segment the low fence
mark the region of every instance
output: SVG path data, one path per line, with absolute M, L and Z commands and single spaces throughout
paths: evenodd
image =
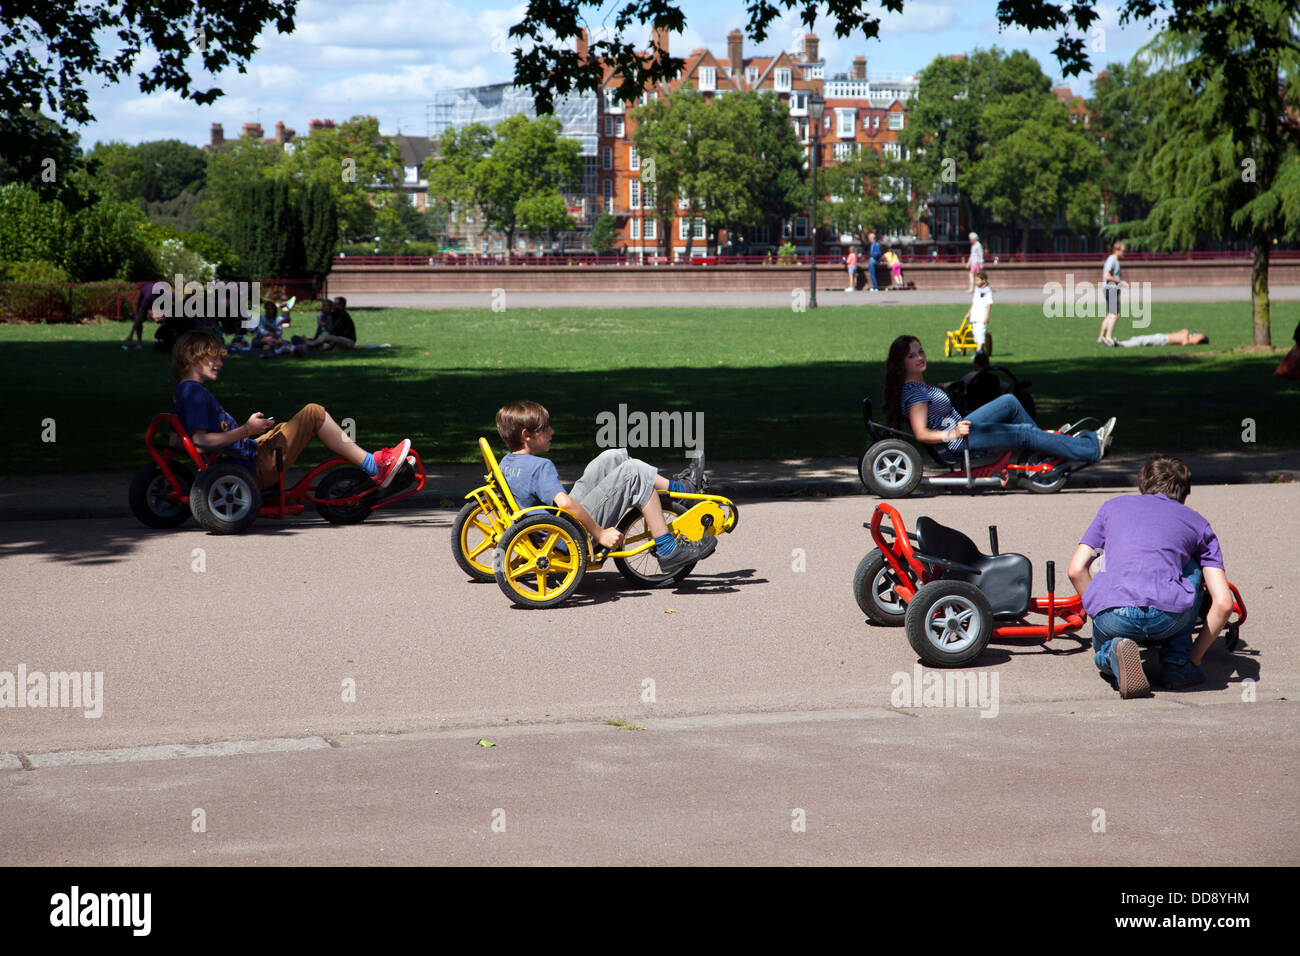
M 148 282 L 48 283 L 24 283 L 0 282 L 0 321 L 57 322 L 75 322 L 97 318 L 126 321 L 132 320 L 141 288 Z M 260 299 L 283 302 L 294 295 L 300 300 L 308 300 L 324 292 L 324 286 L 318 287 L 312 279 L 259 280 Z

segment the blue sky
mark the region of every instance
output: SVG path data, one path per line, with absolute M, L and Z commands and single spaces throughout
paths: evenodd
M 294 34 L 282 36 L 272 28 L 260 38 L 259 49 L 244 74 L 228 70 L 213 81 L 227 93 L 211 106 L 198 106 L 168 91 L 144 96 L 132 80 L 100 89 L 92 79 L 90 104 L 97 120 L 77 129 L 84 149 L 103 139 L 134 143 L 170 137 L 202 146 L 208 142 L 211 123 L 222 123 L 227 137 L 237 136 L 242 123 L 260 121 L 269 137 L 277 120 L 305 135 L 310 118 L 342 120 L 361 113 L 379 117 L 381 132 L 426 135 L 426 106 L 434 90 L 511 80 L 513 65 L 506 30 L 521 17 L 525 5 L 491 0 L 304 0 L 299 4 Z M 836 38 L 831 23 L 823 18 L 815 27 L 829 74 L 850 70 L 854 56 L 867 56 L 869 76 L 911 75 L 935 57 L 995 46 L 1030 51 L 1055 83 L 1062 80 L 1052 51 L 1054 35 L 998 29 L 995 0 L 969 0 L 945 3 L 907 0 L 903 15 L 881 11 L 881 36 L 874 40 Z M 672 51 L 680 55 L 706 45 L 725 57 L 727 32 L 745 26 L 745 0 L 682 0 L 688 29 L 670 38 Z M 1086 39 L 1105 50 L 1092 54 L 1095 69 L 1130 58 L 1154 33 L 1147 25 L 1119 27 L 1115 4 L 1099 4 L 1101 34 Z M 795 49 L 805 28 L 790 14 L 776 22 L 761 45 L 746 39 L 745 56 Z M 596 31 L 614 3 L 588 14 L 588 24 Z M 1090 75 L 1067 81 L 1077 94 L 1090 94 Z M 147 51 L 138 61 L 137 70 L 153 60 Z

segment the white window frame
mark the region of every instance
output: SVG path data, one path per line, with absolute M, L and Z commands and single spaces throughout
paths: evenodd
M 607 146 L 602 148 L 602 169 L 608 171 L 613 169 L 613 149 Z
M 806 91 L 792 91 L 790 101 L 789 112 L 791 116 L 806 116 L 808 111 L 808 105 L 809 93 Z
M 628 181 L 629 191 L 629 209 L 635 209 L 642 208 L 641 192 L 641 182 L 637 179 L 632 179 Z
M 679 196 L 677 206 L 678 210 L 684 210 L 690 208 L 690 200 L 684 193 L 679 191 Z
M 629 169 L 632 171 L 639 171 L 641 167 L 640 157 L 637 147 L 633 144 L 629 144 Z
M 900 112 L 890 112 L 888 119 L 888 129 L 897 131 L 904 129 L 904 114 Z
M 850 138 L 856 135 L 856 110 L 852 109 L 848 109 L 836 108 L 835 112 L 836 116 L 836 135 L 842 138 Z
M 657 240 L 657 220 L 653 218 L 648 218 L 644 220 L 644 232 L 643 239 L 649 241 Z
M 717 83 L 716 68 L 711 66 L 702 66 L 697 69 L 698 87 L 701 92 L 711 92 L 717 90 Z
M 794 238 L 799 239 L 806 239 L 808 236 L 808 220 L 807 216 L 801 216 L 796 218 L 794 225 Z
M 617 97 L 617 90 L 613 88 L 607 88 L 604 90 L 605 108 L 605 112 L 611 114 L 622 114 L 626 111 L 623 101 Z
M 774 69 L 774 89 L 778 92 L 790 92 L 792 88 L 792 70 L 787 67 Z
M 621 116 L 615 118 L 615 138 L 624 138 L 625 132 L 625 118 Z
M 604 135 L 608 138 L 613 136 L 614 123 L 613 122 L 613 117 L 607 115 L 604 119 Z
M 603 211 L 609 213 L 613 213 L 613 180 L 608 178 L 603 180 Z
M 633 240 L 638 240 L 641 238 L 640 233 L 640 220 L 635 217 L 630 218 L 629 231 L 629 238 Z
M 679 218 L 678 221 L 679 231 L 678 229 L 679 240 L 685 241 L 687 238 L 687 218 Z
M 751 87 L 758 83 L 759 75 L 759 71 L 757 67 L 745 67 L 744 76 L 746 85 Z

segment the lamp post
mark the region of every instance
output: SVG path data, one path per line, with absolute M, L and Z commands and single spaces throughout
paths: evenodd
M 808 108 L 813 127 L 814 146 L 811 157 L 812 176 L 811 181 L 812 194 L 811 199 L 811 235 L 812 247 L 810 277 L 810 293 L 809 308 L 817 308 L 816 287 L 816 259 L 817 247 L 816 242 L 818 197 L 817 188 L 817 169 L 819 162 L 821 128 L 825 102 L 819 93 L 814 93 L 809 100 Z

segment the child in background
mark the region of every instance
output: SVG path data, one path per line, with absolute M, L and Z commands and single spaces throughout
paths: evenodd
M 963 318 L 963 322 L 969 320 L 976 345 L 976 355 L 984 350 L 990 313 L 993 302 L 992 291 L 988 284 L 986 273 L 981 270 L 976 273 L 974 280 L 974 290 L 971 306 Z

